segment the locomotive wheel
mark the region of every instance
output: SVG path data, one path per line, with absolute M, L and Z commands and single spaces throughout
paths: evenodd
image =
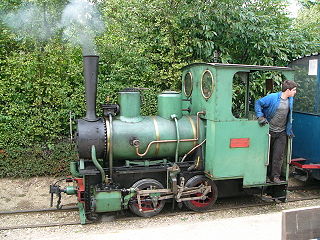
M 130 202 L 129 205 L 130 210 L 135 214 L 142 217 L 151 217 L 156 215 L 163 209 L 165 202 L 164 200 L 158 201 L 156 206 L 155 208 L 150 197 L 146 196 L 147 197 L 141 197 L 141 203 L 142 211 L 139 211 L 139 207 L 138 205 L 137 198 L 133 197 Z M 154 179 L 143 179 L 138 181 L 131 187 L 133 188 L 137 188 L 140 190 L 162 189 L 164 188 L 162 184 L 156 180 Z
M 208 193 L 206 199 L 202 200 L 201 199 L 197 200 L 184 201 L 184 203 L 188 209 L 199 212 L 201 211 L 205 211 L 211 209 L 217 199 L 218 191 L 216 185 L 213 181 L 202 175 L 197 175 L 188 180 L 185 186 L 188 187 L 196 187 L 202 185 L 200 184 L 212 186 L 211 187 L 211 192 Z M 198 194 L 193 194 L 189 196 L 191 197 L 201 196 L 201 193 L 196 193 Z

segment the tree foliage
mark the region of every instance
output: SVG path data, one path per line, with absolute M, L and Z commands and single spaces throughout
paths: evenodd
M 317 0 L 299 0 L 299 3 L 305 8 L 310 8 L 317 5 L 320 5 L 320 2 Z
M 312 45 L 309 50 L 309 53 L 316 52 L 320 52 L 320 2 L 316 1 L 311 1 L 303 0 L 305 1 L 301 1 L 303 5 L 302 9 L 299 11 L 298 16 L 294 23 L 294 26 L 296 30 L 305 34 L 305 38 L 312 43 Z

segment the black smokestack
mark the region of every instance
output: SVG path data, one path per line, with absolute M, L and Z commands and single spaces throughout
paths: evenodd
M 87 56 L 83 56 L 84 64 L 84 72 L 85 84 L 86 106 L 86 116 L 84 119 L 88 121 L 97 121 L 98 119 L 96 115 L 96 102 L 97 84 L 98 66 L 99 56 L 93 55 L 89 55 Z

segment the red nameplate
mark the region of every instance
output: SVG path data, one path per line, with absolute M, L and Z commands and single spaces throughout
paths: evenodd
M 250 138 L 240 138 L 236 139 L 230 139 L 230 148 L 248 148 L 250 145 Z

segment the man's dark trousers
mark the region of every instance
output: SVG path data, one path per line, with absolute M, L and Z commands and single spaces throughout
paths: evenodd
M 281 169 L 283 161 L 283 157 L 286 146 L 287 140 L 287 136 L 285 131 L 279 132 L 274 132 L 270 131 L 271 138 L 270 147 L 270 153 L 269 162 L 270 162 L 268 171 L 269 173 L 270 178 L 273 179 L 276 177 L 280 178 L 281 173 Z

